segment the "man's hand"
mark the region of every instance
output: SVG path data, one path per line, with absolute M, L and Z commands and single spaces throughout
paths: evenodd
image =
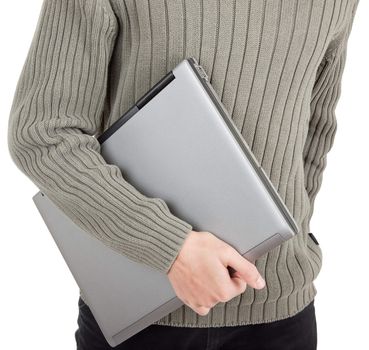
M 191 231 L 186 238 L 178 255 L 167 274 L 170 281 L 178 297 L 187 305 L 200 315 L 206 315 L 213 306 L 220 302 L 225 302 L 242 293 L 246 290 L 247 283 L 254 288 L 260 289 L 265 286 L 265 282 L 255 266 L 241 255 L 237 250 L 211 233 L 204 231 L 199 232 L 195 231 Z M 227 266 L 231 267 L 237 271 L 230 276 Z

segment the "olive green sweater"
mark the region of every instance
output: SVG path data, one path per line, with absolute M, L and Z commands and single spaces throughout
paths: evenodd
M 210 81 L 235 123 L 299 225 L 302 232 L 256 260 L 256 266 L 266 280 L 267 286 L 261 291 L 248 287 L 244 293 L 226 302 L 217 303 L 206 316 L 201 316 L 185 305 L 154 323 L 176 326 L 199 327 L 252 324 L 273 321 L 294 315 L 311 302 L 317 292 L 313 282 L 322 267 L 322 249 L 309 233 L 314 201 L 321 185 L 328 152 L 332 146 L 337 125 L 335 109 L 339 96 L 348 40 L 358 2 L 354 0 L 111 0 L 44 0 L 32 42 L 17 84 L 8 125 L 8 143 L 11 156 L 18 168 L 46 194 L 79 226 L 125 256 L 164 272 L 168 272 L 192 226 L 172 213 L 163 199 L 145 196 L 124 179 L 124 171 L 104 161 L 96 138 L 133 105 L 136 100 L 186 57 L 194 56 L 208 73 Z

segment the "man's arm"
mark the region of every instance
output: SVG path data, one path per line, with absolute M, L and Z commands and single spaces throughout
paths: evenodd
M 192 226 L 171 213 L 163 199 L 146 197 L 124 179 L 119 168 L 112 164 L 107 164 L 100 153 L 99 141 L 93 136 L 101 129 L 108 77 L 108 67 L 118 29 L 117 21 L 108 0 L 81 1 L 77 0 L 44 0 L 34 36 L 16 88 L 8 125 L 8 145 L 10 154 L 17 167 L 28 177 L 72 220 L 80 227 L 114 249 L 135 261 L 140 262 L 164 272 L 168 272 Z
M 311 114 L 308 132 L 303 151 L 305 180 L 305 187 L 310 200 L 310 208 L 309 215 L 307 219 L 309 221 L 312 215 L 316 196 L 322 184 L 323 172 L 327 163 L 327 155 L 332 147 L 337 127 L 337 122 L 335 110 L 340 97 L 342 78 L 346 62 L 348 38 L 351 32 L 353 22 L 358 4 L 358 0 L 353 7 L 352 12 L 352 16 L 348 18 L 347 23 L 337 34 L 329 45 L 318 69 L 311 99 Z

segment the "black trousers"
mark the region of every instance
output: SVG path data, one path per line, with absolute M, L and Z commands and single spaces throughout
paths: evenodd
M 77 350 L 103 350 L 107 349 L 126 350 L 147 350 L 151 349 L 160 350 L 267 350 L 317 350 L 317 330 L 314 304 L 314 300 L 300 312 L 289 318 L 268 323 L 225 327 L 200 328 L 178 327 L 152 324 L 112 349 L 106 341 L 88 306 L 79 298 L 78 303 L 79 309 L 78 322 L 78 328 L 75 333 L 75 337 L 77 345 Z

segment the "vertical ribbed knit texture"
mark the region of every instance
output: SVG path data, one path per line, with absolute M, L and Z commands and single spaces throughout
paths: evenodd
M 120 253 L 165 273 L 169 271 L 192 225 L 173 215 L 163 199 L 146 197 L 127 182 L 118 167 L 103 161 L 97 137 L 126 111 L 154 84 L 186 57 L 195 56 L 208 74 L 211 83 L 253 152 L 301 228 L 301 233 L 256 260 L 256 266 L 267 281 L 266 289 L 258 290 L 248 287 L 244 293 L 225 303 L 217 303 L 206 316 L 201 316 L 185 305 L 154 323 L 176 326 L 200 327 L 237 325 L 267 322 L 292 316 L 303 309 L 315 296 L 317 292 L 313 283 L 322 266 L 322 250 L 308 234 L 315 199 L 321 185 L 328 152 L 332 146 L 337 125 L 335 110 L 340 94 L 340 86 L 345 64 L 347 44 L 358 2 L 354 0 L 201 0 L 197 1 L 183 0 L 44 0 L 36 30 L 17 86 L 10 114 L 8 134 L 9 151 L 16 165 L 78 225 Z

